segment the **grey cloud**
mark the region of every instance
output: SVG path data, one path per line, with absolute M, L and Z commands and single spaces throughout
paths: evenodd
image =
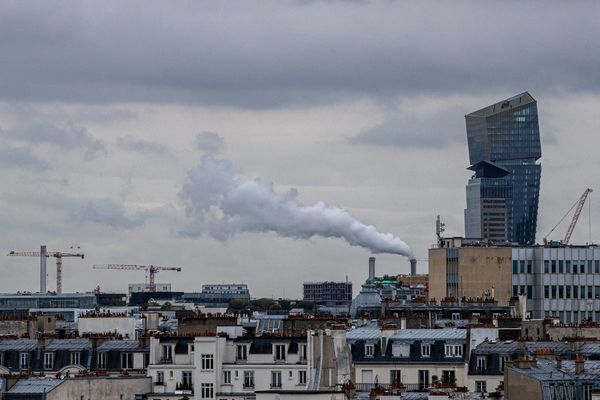
M 416 93 L 468 93 L 501 92 L 509 95 L 527 89 L 537 94 L 600 90 L 600 53 L 595 39 L 600 36 L 600 2 L 550 2 L 541 7 L 537 2 L 387 2 L 283 2 L 274 0 L 251 4 L 244 1 L 176 3 L 142 2 L 136 6 L 125 2 L 61 4 L 29 2 L 1 2 L 0 7 L 0 49 L 3 59 L 0 75 L 0 95 L 6 99 L 51 100 L 74 102 L 178 102 L 258 108 L 318 104 L 367 96 L 379 100 L 410 96 Z
M 196 136 L 196 144 L 198 148 L 203 152 L 208 153 L 216 153 L 221 150 L 224 146 L 224 141 L 222 137 L 216 133 L 207 131 L 202 132 Z
M 86 128 L 80 125 L 70 122 L 62 124 L 42 120 L 39 116 L 38 119 L 31 122 L 21 122 L 11 128 L 0 130 L 0 134 L 6 139 L 34 144 L 42 143 L 69 149 L 81 148 L 85 150 L 86 157 L 90 158 L 100 154 L 106 154 L 106 149 L 103 143 L 89 134 Z
M 124 137 L 119 137 L 115 144 L 124 150 L 132 152 L 137 152 L 142 154 L 153 155 L 166 155 L 170 153 L 170 149 L 166 146 L 160 143 L 146 140 L 139 139 L 129 136 Z
M 16 147 L 5 145 L 0 147 L 0 165 L 5 168 L 11 168 L 38 171 L 44 171 L 50 169 L 49 163 L 35 155 L 30 148 L 21 146 L 22 147 Z
M 381 146 L 436 148 L 440 148 L 455 144 L 466 144 L 466 137 L 464 119 L 465 110 L 459 110 L 453 108 L 433 115 L 429 115 L 424 118 L 419 118 L 413 115 L 388 119 L 372 128 L 350 139 L 351 144 L 364 144 Z
M 104 199 L 92 200 L 81 206 L 72 210 L 69 214 L 69 219 L 80 223 L 91 222 L 106 225 L 115 229 L 132 229 L 143 225 L 148 217 L 147 213 L 129 213 L 121 203 L 105 197 Z

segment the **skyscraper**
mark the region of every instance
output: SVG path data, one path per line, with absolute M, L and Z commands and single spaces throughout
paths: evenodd
M 497 242 L 507 241 L 522 244 L 531 244 L 535 243 L 541 167 L 537 162 L 541 156 L 541 149 L 536 101 L 527 91 L 518 95 L 471 113 L 465 116 L 469 152 L 470 168 L 474 173 L 467 185 L 467 207 L 465 211 L 465 236 L 486 239 Z

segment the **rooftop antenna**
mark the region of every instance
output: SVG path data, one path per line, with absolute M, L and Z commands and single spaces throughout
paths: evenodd
M 445 230 L 445 223 L 442 222 L 441 219 L 440 215 L 437 215 L 436 222 L 436 233 L 438 240 L 438 244 L 441 243 L 441 236 L 442 234 Z

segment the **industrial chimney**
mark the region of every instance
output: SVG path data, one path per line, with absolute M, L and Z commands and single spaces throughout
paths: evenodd
M 375 275 L 375 257 L 370 257 L 369 260 L 369 271 L 368 282 L 370 283 L 374 281 Z
M 41 245 L 40 250 L 40 293 L 43 294 L 47 293 L 46 278 L 47 274 L 46 273 L 46 247 L 45 245 Z
M 416 276 L 417 274 L 417 261 L 415 258 L 411 258 L 413 259 L 410 259 L 410 275 L 412 276 Z

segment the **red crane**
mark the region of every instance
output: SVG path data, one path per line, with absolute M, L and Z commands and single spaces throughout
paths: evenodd
M 170 267 L 164 266 L 146 265 L 124 264 L 103 264 L 99 265 L 94 265 L 93 268 L 96 269 L 106 269 L 129 270 L 144 270 L 148 272 L 149 280 L 149 292 L 156 292 L 155 274 L 161 271 L 175 271 L 179 272 L 183 269 L 180 267 Z
M 62 257 L 76 257 L 84 259 L 84 253 L 70 253 L 54 251 L 41 252 L 29 251 L 18 252 L 16 251 L 12 251 L 7 254 L 7 256 L 18 256 L 41 257 L 45 257 L 47 258 L 52 257 L 56 258 L 56 266 L 57 270 L 56 277 L 56 291 L 58 294 L 62 293 Z M 45 291 L 45 275 L 43 279 L 42 287 L 41 291 Z

